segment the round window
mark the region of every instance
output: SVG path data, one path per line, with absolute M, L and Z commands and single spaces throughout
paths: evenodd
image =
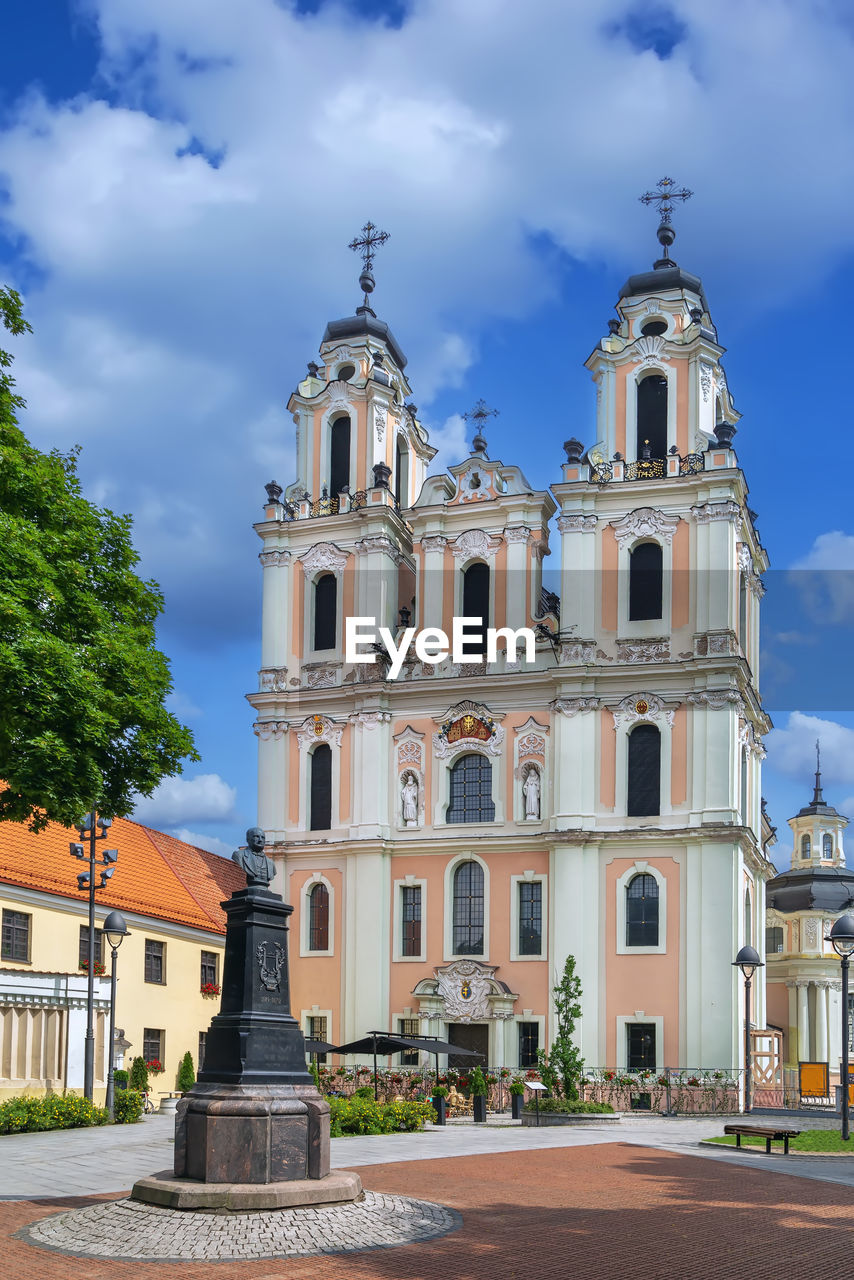
M 667 322 L 663 319 L 657 318 L 646 321 L 642 326 L 641 331 L 642 335 L 647 336 L 660 336 L 666 333 L 667 329 Z
M 354 375 L 356 371 L 354 364 L 345 364 L 339 368 L 336 376 L 338 380 L 349 381 Z

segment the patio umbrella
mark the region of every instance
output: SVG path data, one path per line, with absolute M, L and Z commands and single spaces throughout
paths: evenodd
M 331 1052 L 337 1052 L 337 1047 L 325 1041 L 306 1038 L 305 1043 L 306 1052 L 313 1055 L 320 1054 L 325 1054 Z
M 374 1062 L 373 1077 L 375 1100 L 378 1096 L 377 1071 L 377 1055 L 386 1056 L 405 1049 L 413 1048 L 436 1055 L 438 1079 L 438 1054 L 450 1052 L 464 1056 L 482 1057 L 477 1051 L 464 1049 L 444 1041 L 401 1036 L 376 1031 L 369 1033 L 361 1039 L 338 1047 L 337 1052 L 341 1054 L 355 1054 L 372 1053 Z

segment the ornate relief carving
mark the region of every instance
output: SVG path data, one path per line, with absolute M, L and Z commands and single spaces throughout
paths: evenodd
M 505 736 L 505 730 L 495 722 L 485 707 L 465 700 L 449 710 L 440 731 L 433 735 L 434 756 L 439 759 L 449 759 L 463 751 L 478 748 L 493 756 L 498 756 Z
M 753 569 L 753 561 L 750 549 L 745 543 L 739 543 L 737 550 L 737 562 L 739 570 L 744 573 L 751 573 Z
M 594 697 L 558 697 L 549 704 L 552 709 L 570 718 L 578 714 L 582 714 L 596 710 L 600 704 L 599 699 Z
M 305 577 L 309 578 L 321 571 L 330 571 L 337 573 L 343 569 L 348 559 L 348 553 L 343 550 L 333 543 L 317 543 L 299 557 L 302 563 Z
M 518 744 L 518 758 L 520 761 L 529 757 L 544 757 L 546 745 L 546 740 L 543 736 L 532 732 L 519 739 Z
M 642 507 L 631 512 L 618 521 L 611 522 L 618 545 L 622 548 L 628 543 L 637 539 L 653 536 L 662 538 L 669 546 L 680 520 L 679 516 L 669 515 L 657 509 L 649 507 Z
M 478 557 L 493 557 L 502 543 L 502 538 L 490 535 L 479 529 L 464 531 L 451 545 L 451 549 L 454 556 L 459 559 L 468 559 Z
M 422 762 L 422 748 L 421 743 L 412 740 L 409 740 L 398 743 L 397 756 L 398 765 L 414 764 L 420 766 Z
M 670 660 L 669 639 L 635 640 L 618 639 L 616 643 L 617 649 L 617 660 L 626 663 L 638 663 L 662 661 Z
M 390 712 L 382 710 L 365 710 L 354 713 L 351 718 L 354 723 L 362 728 L 370 730 L 374 729 L 379 725 L 391 722 L 392 717 Z
M 326 716 L 318 714 L 307 718 L 297 730 L 297 742 L 300 749 L 304 749 L 317 742 L 325 742 L 340 748 L 344 726 L 335 723 Z
M 694 636 L 696 656 L 710 656 L 730 655 L 737 652 L 737 642 L 734 633 L 726 631 L 703 633 Z
M 287 688 L 287 667 L 277 667 L 275 668 L 262 668 L 259 672 L 259 692 L 285 692 Z
M 464 1023 L 483 1020 L 491 1017 L 506 1018 L 511 1016 L 511 1011 L 492 1009 L 490 998 L 498 984 L 494 977 L 497 966 L 490 966 L 470 960 L 459 960 L 433 970 L 437 979 L 436 994 L 443 1000 L 446 1019 Z
M 713 710 L 720 710 L 729 705 L 735 705 L 739 710 L 743 705 L 743 701 L 738 691 L 734 689 L 725 689 L 700 691 L 688 693 L 685 699 L 689 704 Z
M 792 922 L 792 951 L 795 953 L 799 952 L 800 948 L 799 939 L 799 923 L 797 919 Z
M 741 508 L 735 501 L 731 500 L 703 503 L 691 508 L 691 515 L 697 524 L 707 524 L 714 521 L 728 521 L 734 524 L 738 524 L 742 516 Z
M 702 396 L 704 403 L 708 402 L 712 384 L 712 380 L 713 366 L 705 361 L 701 361 L 700 366 L 700 381 Z
M 378 404 L 374 404 L 373 410 L 375 431 L 376 431 L 377 440 L 381 442 L 383 440 L 387 423 L 387 417 L 386 410 Z
M 560 662 L 568 664 L 589 664 L 595 660 L 596 652 L 596 646 L 594 641 L 571 641 L 561 645 L 560 654 Z
M 253 732 L 263 741 L 267 741 L 271 739 L 277 740 L 281 738 L 289 727 L 287 722 L 273 721 L 259 721 L 253 724 Z
M 442 535 L 427 535 L 421 539 L 421 545 L 425 553 L 436 552 L 443 552 L 448 543 L 448 539 Z
M 333 687 L 336 683 L 336 674 L 339 669 L 339 664 L 321 664 L 314 666 L 304 666 L 303 671 L 306 687 L 312 689 Z
M 669 361 L 670 357 L 665 352 L 665 341 L 659 334 L 654 336 L 643 336 L 638 339 L 635 345 L 637 354 L 633 358 L 640 361 L 638 368 L 640 369 L 658 364 L 663 361 Z
M 274 566 L 282 566 L 287 564 L 291 559 L 291 552 L 289 551 L 280 549 L 261 552 L 258 557 L 260 562 L 263 567 Z
M 814 918 L 808 918 L 804 921 L 803 930 L 803 943 L 804 949 L 817 949 L 818 945 L 818 921 Z
M 641 721 L 648 722 L 655 722 L 663 720 L 672 728 L 675 711 L 675 707 L 668 707 L 658 695 L 649 693 L 630 695 L 621 700 L 616 709 L 612 709 L 615 730 L 622 725 L 630 725 Z
M 596 515 L 571 514 L 558 517 L 557 523 L 558 530 L 562 533 L 579 531 L 584 533 L 595 532 L 598 521 Z
M 511 543 L 527 542 L 528 538 L 532 534 L 533 530 L 525 526 L 511 526 L 503 529 L 503 535 L 506 542 Z
M 404 561 L 404 556 L 391 537 L 386 534 L 377 534 L 362 538 L 355 544 L 357 549 L 364 553 L 377 551 L 386 553 L 393 559 L 396 565 L 400 565 Z

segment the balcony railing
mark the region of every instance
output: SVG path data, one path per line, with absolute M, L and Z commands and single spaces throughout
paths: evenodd
M 705 454 L 694 452 L 681 456 L 673 450 L 667 457 L 659 458 L 646 456 L 634 462 L 627 462 L 618 454 L 610 461 L 590 464 L 590 482 L 601 485 L 616 480 L 636 481 L 641 480 L 658 480 L 676 476 L 696 475 L 705 471 Z

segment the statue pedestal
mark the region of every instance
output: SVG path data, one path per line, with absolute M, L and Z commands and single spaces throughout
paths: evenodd
M 293 909 L 263 886 L 251 885 L 222 905 L 227 915 L 222 1004 L 208 1031 L 205 1060 L 197 1082 L 177 1107 L 174 1174 L 158 1174 L 135 1183 L 132 1198 L 179 1208 L 253 1209 L 354 1200 L 362 1192 L 358 1175 L 330 1175 L 329 1106 L 316 1087 L 306 1065 L 304 1037 L 290 1011 L 287 954 L 287 919 Z

